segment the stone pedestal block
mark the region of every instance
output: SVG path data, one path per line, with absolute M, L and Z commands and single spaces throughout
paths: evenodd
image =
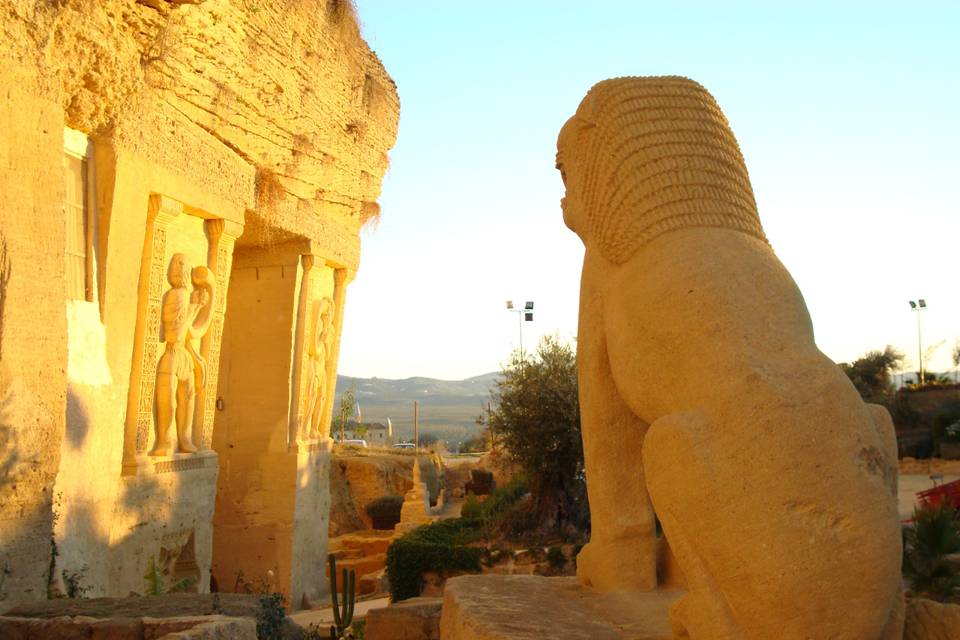
M 441 598 L 431 598 L 420 597 L 408 599 L 390 606 L 369 611 L 366 617 L 365 637 L 369 640 L 438 640 L 440 636 L 440 617 L 443 602 Z
M 547 638 L 562 638 L 569 640 L 673 640 L 668 615 L 669 606 L 685 592 L 681 590 L 621 593 L 600 593 L 578 585 L 576 578 L 548 578 L 536 576 L 520 576 L 470 575 L 448 580 L 444 594 L 440 630 L 440 640 L 519 640 Z

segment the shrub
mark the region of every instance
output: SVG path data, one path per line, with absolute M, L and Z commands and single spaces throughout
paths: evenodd
M 914 513 L 913 526 L 904 528 L 904 546 L 903 573 L 909 582 L 915 595 L 922 595 L 937 600 L 943 600 L 960 593 L 960 575 L 957 570 L 947 559 L 948 555 L 960 552 L 960 522 L 951 504 L 942 503 L 938 505 L 925 505 L 916 507 Z
M 567 559 L 560 547 L 556 546 L 551 546 L 548 551 L 546 556 L 550 566 L 556 569 L 562 569 L 566 564 Z
M 471 480 L 465 484 L 465 492 L 477 495 L 489 495 L 493 491 L 495 486 L 493 472 L 480 469 L 473 469 L 471 472 Z
M 521 467 L 530 480 L 531 501 L 528 510 L 533 512 L 534 527 L 544 533 L 553 532 L 563 535 L 570 527 L 584 533 L 590 529 L 579 410 L 576 359 L 574 349 L 557 338 L 544 337 L 534 352 L 514 352 L 510 366 L 505 368 L 491 390 L 491 399 L 495 407 L 489 414 L 490 429 L 499 447 L 509 453 L 510 460 Z
M 370 502 L 365 508 L 366 513 L 372 520 L 374 529 L 383 530 L 392 530 L 401 518 L 401 513 L 403 502 L 403 496 L 391 495 L 384 495 Z
M 483 505 L 479 502 L 474 494 L 468 493 L 461 509 L 461 517 L 470 520 L 481 520 L 483 516 Z
M 391 601 L 395 602 L 419 596 L 423 586 L 423 573 L 427 571 L 452 571 L 480 572 L 481 548 L 465 546 L 479 536 L 478 522 L 460 518 L 440 521 L 417 528 L 393 542 L 387 550 L 386 566 L 390 589 Z
M 942 408 L 933 419 L 933 435 L 935 439 L 941 439 L 947 442 L 960 442 L 960 404 L 953 403 Z
M 283 628 L 286 617 L 283 595 L 278 593 L 262 595 L 259 599 L 259 604 L 256 615 L 256 631 L 258 640 L 281 640 L 283 636 Z

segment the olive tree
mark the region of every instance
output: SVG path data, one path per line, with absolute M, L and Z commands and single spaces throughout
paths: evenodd
M 489 417 L 489 426 L 493 436 L 527 475 L 531 492 L 535 525 L 541 529 L 562 531 L 566 528 L 573 527 L 582 531 L 589 527 L 589 512 L 586 495 L 578 397 L 575 350 L 557 337 L 544 337 L 532 354 L 515 352 L 492 391 L 493 408 Z

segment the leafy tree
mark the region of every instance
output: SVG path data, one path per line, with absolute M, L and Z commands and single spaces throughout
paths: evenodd
M 484 433 L 470 438 L 462 442 L 459 451 L 462 453 L 481 453 L 489 450 L 489 444 L 488 439 Z
M 348 418 L 354 411 L 356 405 L 355 386 L 351 386 L 353 387 L 341 393 L 339 413 L 334 419 L 335 425 L 338 428 L 341 442 L 345 439 L 345 430 Z
M 901 367 L 904 359 L 904 355 L 888 344 L 883 351 L 870 351 L 852 363 L 840 363 L 840 367 L 849 377 L 858 391 L 865 401 L 882 403 L 892 392 L 891 373 Z
M 563 531 L 571 527 L 584 531 L 590 526 L 584 474 L 575 352 L 570 345 L 562 343 L 558 337 L 544 337 L 533 354 L 513 352 L 511 366 L 506 367 L 491 392 L 495 408 L 490 412 L 489 425 L 492 433 L 508 454 L 525 471 L 532 497 L 533 526 L 543 531 Z
M 434 446 L 439 442 L 439 438 L 436 434 L 432 433 L 419 433 L 419 446 L 423 448 L 428 448 Z

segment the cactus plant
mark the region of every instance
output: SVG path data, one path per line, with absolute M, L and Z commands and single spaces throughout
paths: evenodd
M 342 578 L 340 582 L 343 589 L 342 606 L 338 601 L 336 573 L 336 560 L 333 554 L 328 554 L 330 588 L 334 620 L 334 624 L 330 628 L 330 640 L 349 640 L 353 639 L 352 627 L 354 608 L 356 599 L 355 594 L 355 570 L 342 569 Z

